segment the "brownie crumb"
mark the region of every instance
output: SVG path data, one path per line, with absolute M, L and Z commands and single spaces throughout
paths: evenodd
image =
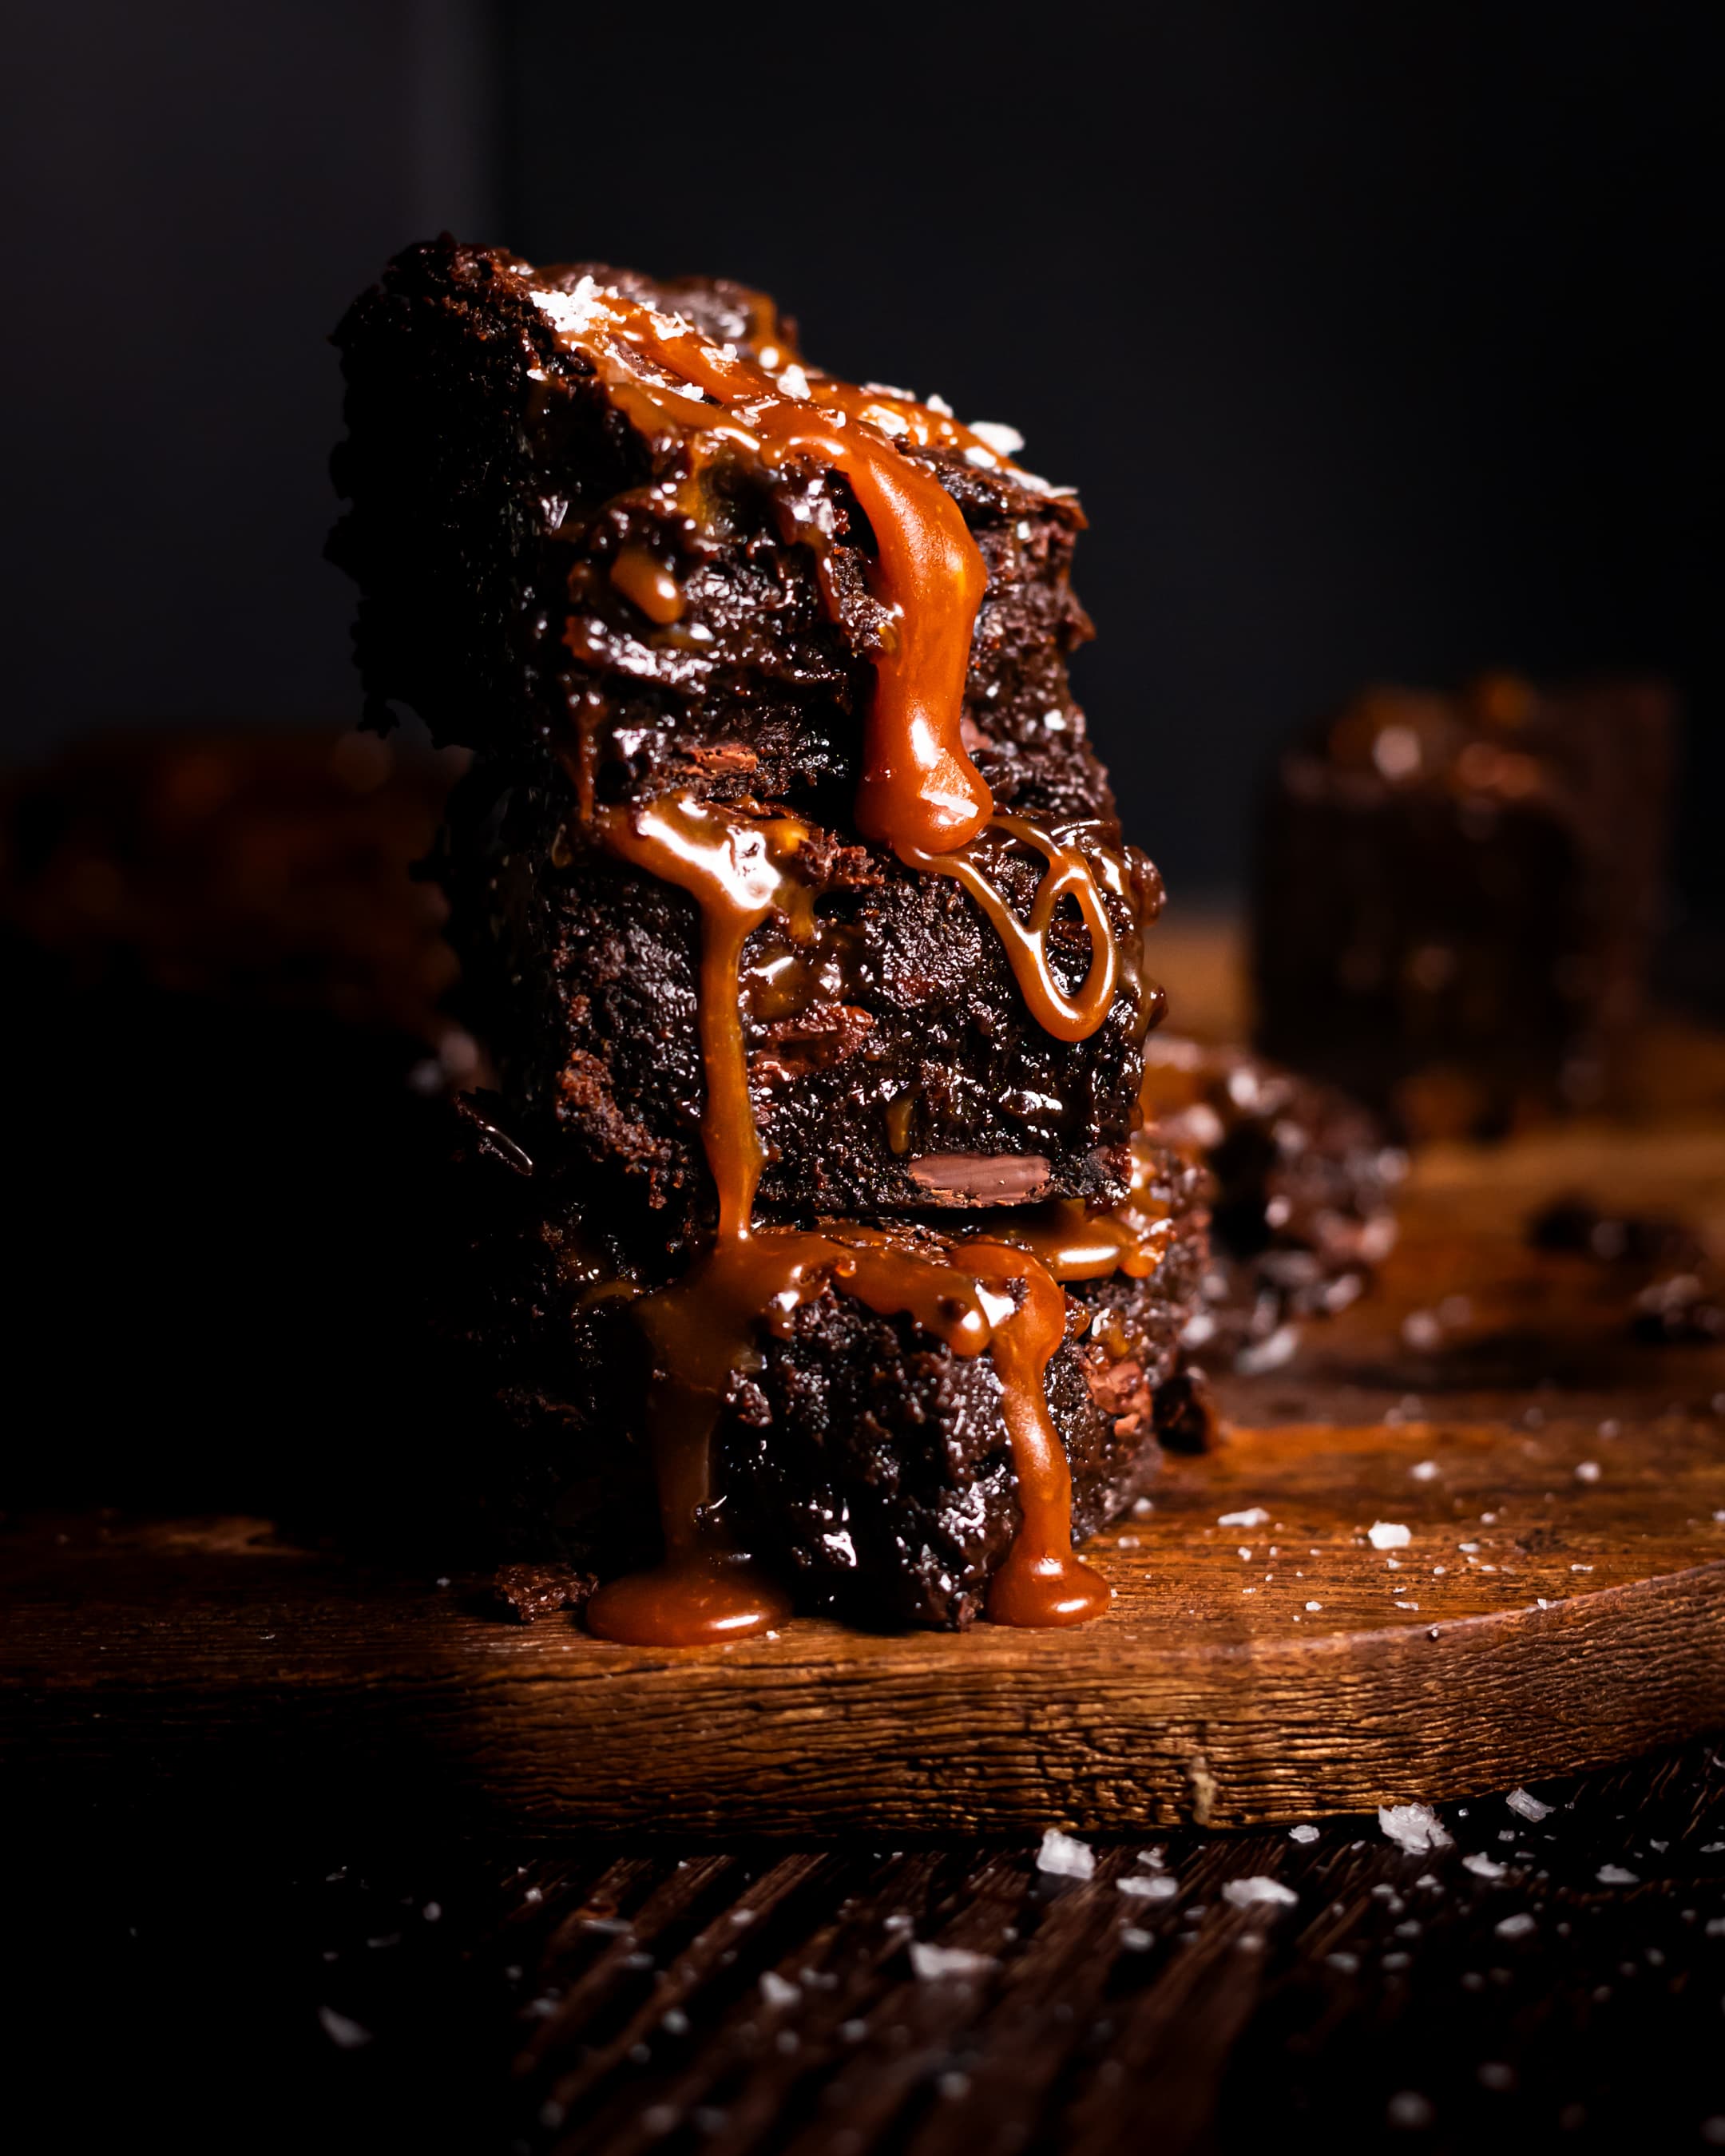
M 1198 1365 L 1185 1362 L 1157 1391 L 1154 1399 L 1155 1434 L 1161 1445 L 1168 1450 L 1186 1454 L 1201 1453 L 1213 1449 L 1220 1430 L 1218 1409 L 1205 1372 Z
M 553 1563 L 516 1563 L 501 1566 L 491 1581 L 491 1595 L 497 1612 L 516 1624 L 528 1625 L 538 1618 L 566 1609 L 580 1610 L 596 1590 L 598 1584 L 596 1574 Z

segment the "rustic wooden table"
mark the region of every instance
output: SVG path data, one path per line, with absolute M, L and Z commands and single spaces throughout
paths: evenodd
M 1440 1808 L 1447 1846 L 1404 1849 L 1370 1816 L 1330 1821 L 1304 1839 L 1285 1828 L 1095 1839 L 1089 1879 L 1039 1871 L 1034 1838 L 899 1845 L 426 1840 L 424 1822 L 300 1848 L 234 1820 L 227 1835 L 188 1844 L 160 1833 L 13 1842 L 4 1865 L 8 1960 L 20 1986 L 8 2089 L 12 2107 L 38 2076 L 57 2132 L 42 2148 L 165 2136 L 178 2148 L 458 2150 L 472 2156 L 769 2151 L 809 2156 L 1261 2149 L 1291 2128 L 1347 2148 L 1694 2150 L 1725 2143 L 1725 1752 L 1707 1742 L 1533 1794 L 1548 1813 L 1494 1795 Z
M 1050 1780 L 930 1797 L 931 1835 L 901 1786 L 862 1832 L 832 1797 L 775 1800 L 776 1837 L 749 1840 L 698 1799 L 711 1731 L 685 1718 L 673 1808 L 598 1801 L 626 1783 L 590 1714 L 572 1748 L 547 1706 L 592 1643 L 483 1625 L 424 1580 L 390 1588 L 223 1527 L 139 1528 L 89 1517 L 3 1537 L 17 1586 L 0 1641 L 0 1779 L 13 1827 L 0 1868 L 9 1966 L 22 1979 L 9 2092 L 47 2096 L 55 2147 L 166 2133 L 178 2148 L 454 2149 L 467 2156 L 629 2156 L 634 2150 L 810 2156 L 1258 2149 L 1290 2128 L 1358 2148 L 1725 2148 L 1725 1744 L 1702 1733 L 1725 1682 L 1720 1632 L 1725 1384 L 1716 1350 L 1642 1347 L 1627 1337 L 1624 1279 L 1581 1255 L 1528 1254 L 1524 1218 L 1559 1187 L 1677 1212 L 1717 1233 L 1725 1157 L 1716 1133 L 1670 1130 L 1562 1137 L 1480 1160 L 1437 1152 L 1422 1162 L 1403 1247 L 1372 1302 L 1311 1333 L 1286 1368 L 1224 1392 L 1240 1449 L 1171 1476 L 1155 1562 L 1111 1546 L 1134 1617 L 1116 1632 L 1153 1691 L 1154 1598 L 1185 1551 L 1189 1599 L 1160 1613 L 1170 1641 L 1196 1612 L 1239 1676 L 1239 1778 L 1219 1750 L 1218 1788 L 1147 1768 L 1063 1803 Z M 1255 1684 L 1308 1656 L 1307 1587 L 1277 1603 L 1260 1577 L 1277 1560 L 1217 1533 L 1214 1489 L 1273 1473 L 1278 1430 L 1293 1448 L 1277 1500 L 1296 1502 L 1307 1445 L 1336 1515 L 1326 1548 L 1359 1719 L 1312 1724 L 1308 1759 L 1282 1774 L 1250 1709 Z M 1337 1460 L 1394 1462 L 1423 1584 L 1389 1569 L 1337 1492 Z M 1370 1679 L 1449 1628 L 1474 1650 L 1373 1727 Z M 1560 1731 L 1572 1766 L 1687 1730 L 1675 1748 L 1517 1792 Z M 1389 1795 L 1448 1799 L 1391 1823 L 1335 1795 L 1365 1759 Z M 982 1633 L 930 1650 L 955 1682 L 1010 1650 Z M 1039 1868 L 1040 1826 L 1088 1819 L 1065 1871 Z M 739 1662 L 733 1695 L 767 1697 L 773 1663 Z M 788 1680 L 841 1649 L 818 1626 Z M 181 1592 L 149 1585 L 178 1549 Z M 1421 1762 L 1466 1778 L 1421 1786 Z

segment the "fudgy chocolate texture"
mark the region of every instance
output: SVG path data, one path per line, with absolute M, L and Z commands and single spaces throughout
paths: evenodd
M 757 1368 L 737 1373 L 715 1444 L 714 1489 L 733 1537 L 795 1586 L 800 1602 L 882 1622 L 963 1626 L 978 1614 L 988 1576 L 1012 1543 L 1019 1510 L 991 1358 L 962 1358 L 906 1318 L 880 1317 L 830 1286 L 778 1325 L 759 1327 Z M 458 1380 L 497 1440 L 471 1448 L 483 1485 L 467 1533 L 481 1532 L 493 1554 L 562 1560 L 614 1576 L 658 1557 L 657 1502 L 640 1431 L 648 1357 L 629 1309 L 631 1295 L 669 1276 L 665 1263 L 643 1250 L 627 1214 L 591 1209 L 583 1181 L 524 1173 L 520 1148 L 485 1127 L 480 1102 L 450 1177 L 466 1226 L 466 1276 L 488 1284 L 485 1305 L 459 1309 Z M 1167 1253 L 1149 1278 L 1079 1283 L 1070 1289 L 1069 1333 L 1049 1370 L 1049 1401 L 1073 1470 L 1075 1531 L 1081 1537 L 1122 1509 L 1153 1475 L 1155 1392 L 1174 1368 L 1179 1333 L 1196 1308 L 1207 1260 L 1200 1171 L 1166 1150 L 1148 1194 L 1175 1222 Z
M 1211 1260 L 1201 1309 L 1184 1332 L 1187 1350 L 1247 1371 L 1271 1368 L 1293 1353 L 1300 1320 L 1334 1313 L 1357 1299 L 1395 1242 L 1394 1194 L 1406 1170 L 1405 1155 L 1389 1143 L 1380 1119 L 1336 1089 L 1299 1076 L 1242 1050 L 1159 1035 L 1147 1044 L 1142 1098 L 1147 1125 L 1156 1138 L 1204 1166 L 1210 1206 Z
M 1275 775 L 1263 820 L 1253 930 L 1258 1044 L 1271 1057 L 1339 1084 L 1418 1135 L 1498 1134 L 1520 1122 L 1608 1098 L 1616 1062 L 1639 1012 L 1659 897 L 1671 721 L 1670 693 L 1653 682 L 1607 682 L 1556 690 L 1494 676 L 1453 697 L 1373 689 L 1286 752 Z
M 947 449 L 906 447 L 957 502 L 989 571 L 965 687 L 964 741 L 1001 809 L 1062 829 L 1085 824 L 1121 863 L 1122 893 L 1106 901 L 1128 974 L 1101 1029 L 1076 1045 L 1054 1041 L 1029 1015 L 994 932 L 957 888 L 860 840 L 852 821 L 862 726 L 885 619 L 865 580 L 873 538 L 841 476 L 714 465 L 691 495 L 685 445 L 629 429 L 583 359 L 560 345 L 531 291 L 573 288 L 585 267 L 536 271 L 503 254 L 439 243 L 404 254 L 341 325 L 350 432 L 335 471 L 352 505 L 331 546 L 362 589 L 356 648 L 373 704 L 410 703 L 438 735 L 481 752 L 454 809 L 444 868 L 471 1023 L 495 1055 L 506 1094 L 551 1143 L 637 1188 L 683 1241 L 712 1211 L 698 1122 L 703 1090 L 696 1022 L 696 912 L 691 899 L 626 871 L 596 839 L 594 816 L 675 791 L 698 801 L 771 804 L 808 822 L 819 938 L 803 952 L 770 924 L 752 937 L 743 966 L 752 1091 L 769 1157 L 759 1204 L 768 1218 L 800 1204 L 873 1214 L 1049 1194 L 1102 1197 L 1124 1189 L 1140 1039 L 1157 1006 L 1137 978 L 1139 932 L 1160 901 L 1153 869 L 1121 847 L 1111 798 L 1066 682 L 1067 654 L 1091 631 L 1067 578 L 1080 512 L 1070 497 Z M 593 274 L 748 350 L 762 327 L 753 296 L 717 281 L 660 285 L 603 269 Z M 626 549 L 675 579 L 676 618 L 655 621 L 612 580 Z M 1069 989 L 1088 968 L 1089 941 L 1076 921 L 1055 923 L 1051 963 Z M 1004 846 L 998 880 L 1024 913 L 1042 863 Z
M 1124 1188 L 1142 1029 L 1158 1008 L 1153 988 L 1117 996 L 1100 1031 L 1084 1043 L 1060 1042 L 1029 1013 L 993 927 L 952 881 L 907 871 L 875 850 L 828 838 L 803 850 L 802 873 L 815 891 L 816 936 L 806 945 L 771 921 L 748 939 L 741 973 L 741 1001 L 754 1116 L 768 1157 L 757 1206 L 770 1219 L 813 1209 L 854 1216 L 1064 1195 L 1104 1199 Z M 465 780 L 454 804 L 444 871 L 469 991 L 462 1009 L 495 1058 L 503 1087 L 542 1150 L 568 1154 L 655 1212 L 660 1236 L 680 1245 L 697 1240 L 714 1207 L 700 1122 L 706 1092 L 697 1021 L 701 923 L 694 900 L 583 839 L 567 779 L 554 766 L 495 791 L 501 773 L 486 762 Z M 1127 964 L 1137 966 L 1138 920 L 1160 903 L 1154 871 L 1136 854 L 1125 859 L 1127 899 L 1106 898 Z M 1074 988 L 1090 966 L 1090 940 L 1078 923 L 1056 920 L 1049 937 L 1053 969 Z M 1003 850 L 996 871 L 999 886 L 1027 911 L 1041 860 Z

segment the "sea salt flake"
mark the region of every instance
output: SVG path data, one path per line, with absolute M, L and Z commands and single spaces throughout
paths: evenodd
M 1304 1606 L 1307 1612 L 1317 1613 L 1322 1611 L 1323 1606 L 1321 1602 L 1315 1600 L 1307 1600 Z
M 760 1979 L 760 1990 L 768 2005 L 777 2007 L 787 2006 L 797 2003 L 801 1995 L 798 1987 L 773 1971 L 769 1970 L 763 1973 Z
M 1464 1868 L 1478 1876 L 1489 1880 L 1497 1880 L 1507 1876 L 1508 1867 L 1481 1852 L 1472 1852 L 1462 1859 Z
M 326 2034 L 340 2049 L 357 2049 L 372 2041 L 372 2033 L 362 2025 L 328 2006 L 319 2006 L 318 2019 Z
M 1035 1859 L 1037 1870 L 1057 1876 L 1088 1879 L 1094 1876 L 1095 1854 L 1088 1844 L 1054 1827 L 1046 1830 Z
M 1379 1808 L 1378 1815 L 1381 1831 L 1405 1851 L 1414 1854 L 1450 1846 L 1450 1837 L 1430 1806 L 1414 1803 Z
M 1178 1880 L 1167 1874 L 1131 1874 L 1118 1878 L 1116 1882 L 1118 1890 L 1129 1897 L 1148 1902 L 1163 1902 L 1174 1897 L 1179 1892 Z
M 1505 1799 L 1507 1807 L 1522 1818 L 1536 1824 L 1549 1816 L 1554 1808 L 1533 1796 L 1523 1788 L 1518 1787 L 1508 1793 Z
M 1599 1866 L 1594 1876 L 1600 1884 L 1609 1886 L 1634 1886 L 1640 1883 L 1639 1876 L 1620 1866 L 1608 1863 Z
M 1262 1875 L 1225 1881 L 1222 1888 L 1223 1899 L 1234 1907 L 1243 1908 L 1264 1905 L 1293 1906 L 1297 1902 L 1297 1893 L 1279 1881 Z
M 1220 1516 L 1217 1523 L 1224 1527 L 1251 1528 L 1269 1524 L 1271 1515 L 1263 1507 L 1254 1507 Z
M 1289 1828 L 1289 1838 L 1298 1844 L 1312 1844 L 1319 1839 L 1319 1830 L 1316 1825 L 1302 1823 Z
M 1368 1532 L 1368 1537 L 1373 1548 L 1381 1550 L 1408 1547 L 1411 1539 L 1410 1529 L 1404 1524 L 1379 1521 L 1373 1522 Z
M 1153 1933 L 1135 1926 L 1123 1927 L 1120 1936 L 1122 1945 L 1132 1951 L 1143 1951 L 1153 1946 L 1156 1937 Z
M 1520 1912 L 1501 1919 L 1493 1928 L 1497 1935 L 1507 1940 L 1528 1936 L 1536 1929 L 1536 1919 L 1530 1912 Z
M 1021 433 L 1009 424 L 986 421 L 974 421 L 969 424 L 969 431 L 1001 457 L 1010 458 L 1024 447 L 1024 439 Z
M 1438 1463 L 1430 1459 L 1414 1464 L 1409 1471 L 1410 1478 L 1418 1481 L 1429 1481 L 1435 1479 L 1440 1472 Z
M 1575 1480 L 1585 1484 L 1594 1484 L 1600 1481 L 1601 1471 L 1599 1462 L 1585 1460 L 1578 1464 L 1574 1471 Z
M 947 1979 L 967 1979 L 980 1977 L 992 1971 L 995 1965 L 991 1957 L 965 1948 L 944 1947 L 920 1941 L 912 1941 L 909 1948 L 913 1970 L 919 1979 L 935 1980 Z

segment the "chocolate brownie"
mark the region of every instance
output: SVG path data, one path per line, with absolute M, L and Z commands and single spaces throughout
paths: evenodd
M 331 546 L 362 587 L 357 654 L 376 710 L 398 698 L 477 754 L 453 804 L 439 861 L 470 1016 L 497 1075 L 465 1163 L 470 1240 L 448 1329 L 518 1428 L 500 1449 L 495 1512 L 533 1547 L 613 1573 L 583 1612 L 602 1636 L 662 1647 L 767 1630 L 800 1594 L 896 1621 L 962 1624 L 981 1605 L 1007 1623 L 1073 1624 L 1105 1607 L 1109 1590 L 1070 1548 L 1150 1467 L 1154 1401 L 1202 1272 L 1203 1217 L 1184 1167 L 1132 1147 L 1142 1037 L 1161 1012 L 1140 955 L 1160 882 L 1122 836 L 1065 670 L 1087 625 L 1067 582 L 1077 504 L 1015 462 L 1016 437 L 879 384 L 850 385 L 805 362 L 770 300 L 733 285 L 528 264 L 446 241 L 408 251 L 341 326 L 351 431 L 336 474 L 352 506 Z
M 743 954 L 750 1095 L 768 1156 L 758 1199 L 767 1214 L 806 1204 L 869 1214 L 1049 1195 L 1118 1196 L 1125 1188 L 1139 1042 L 1158 1007 L 1138 968 L 1138 936 L 1161 899 L 1153 869 L 1121 840 L 1112 801 L 1066 679 L 1067 654 L 1091 632 L 1068 582 L 1077 504 L 955 428 L 954 444 L 899 440 L 902 462 L 937 481 L 979 552 L 987 576 L 962 683 L 962 738 L 999 811 L 1081 843 L 1101 866 L 1101 901 L 1122 967 L 1104 1022 L 1081 1040 L 1055 1039 L 1029 1011 L 1000 937 L 952 878 L 915 867 L 857 827 L 865 724 L 889 616 L 870 588 L 877 539 L 843 474 L 739 456 L 703 464 L 682 430 L 637 409 L 557 326 L 598 280 L 789 374 L 790 332 L 759 297 L 718 281 L 663 285 L 587 266 L 537 270 L 501 253 L 435 244 L 403 254 L 341 325 L 350 432 L 335 469 L 351 503 L 331 549 L 362 587 L 356 649 L 373 706 L 410 702 L 437 734 L 481 752 L 457 805 L 444 865 L 472 1029 L 488 1042 L 512 1105 L 662 1211 L 669 1240 L 698 1238 L 715 1210 L 699 1127 L 703 1084 L 696 1014 L 701 922 L 689 894 L 639 873 L 603 837 L 604 814 L 663 798 L 776 811 L 808 827 L 798 867 L 815 924 L 810 942 L 768 921 Z M 1034 847 L 997 829 L 986 867 L 1010 906 L 1027 916 L 1046 863 Z M 1095 955 L 1090 931 L 1063 906 L 1048 927 L 1047 963 L 1064 992 L 1076 993 Z M 886 391 L 864 408 L 901 428 L 903 406 Z
M 1396 1118 L 1410 1134 L 1495 1135 L 1528 1119 L 1605 1101 L 1640 1008 L 1659 902 L 1671 722 L 1671 696 L 1658 684 L 1625 680 L 1551 689 L 1494 675 L 1453 696 L 1374 689 L 1312 732 L 1280 761 L 1263 818 L 1253 931 L 1258 1044 L 1269 1056 L 1334 1082 Z
M 715 1438 L 713 1504 L 739 1541 L 795 1585 L 798 1602 L 880 1622 L 961 1626 L 971 1622 L 1019 1525 L 1019 1503 L 996 1372 L 988 1355 L 963 1356 L 906 1316 L 880 1316 L 831 1281 L 783 1320 L 758 1322 L 747 1368 L 737 1369 Z M 660 1543 L 652 1471 L 642 1424 L 649 1358 L 631 1306 L 675 1270 L 641 1240 L 627 1211 L 593 1209 L 580 1173 L 554 1181 L 492 1122 L 495 1102 L 468 1104 L 466 1136 L 447 1186 L 469 1236 L 469 1263 L 449 1276 L 484 1282 L 483 1296 L 452 1298 L 451 1392 L 472 1434 L 472 1467 L 455 1491 L 470 1552 L 594 1568 L 608 1576 L 652 1561 Z M 1134 1214 L 1149 1270 L 1070 1281 L 1065 1337 L 1049 1368 L 1048 1402 L 1071 1466 L 1073 1532 L 1086 1535 L 1144 1491 L 1157 1467 L 1156 1408 L 1208 1268 L 1203 1172 L 1176 1150 L 1141 1142 Z M 1074 1233 L 1081 1206 L 1009 1209 L 988 1221 L 989 1237 Z M 938 1214 L 902 1230 L 934 1242 Z

